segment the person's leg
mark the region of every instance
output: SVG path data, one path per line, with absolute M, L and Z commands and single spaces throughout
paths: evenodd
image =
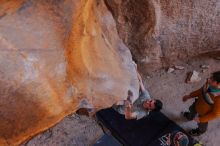
M 207 130 L 208 126 L 208 122 L 204 122 L 206 123 L 198 123 L 198 129 L 201 133 L 205 133 Z
M 195 109 L 195 101 L 189 108 L 189 112 L 184 112 L 184 117 L 189 120 L 193 120 L 195 117 L 197 113 Z
M 140 99 L 143 100 L 150 100 L 151 98 L 149 93 L 148 90 L 145 90 L 141 92 L 139 96 Z
M 193 136 L 198 136 L 206 132 L 207 131 L 208 123 L 208 122 L 204 123 L 198 123 L 198 128 L 194 129 L 193 129 L 188 133 Z

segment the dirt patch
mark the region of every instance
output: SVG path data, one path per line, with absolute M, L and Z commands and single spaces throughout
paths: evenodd
M 22 146 L 88 146 L 92 144 L 101 136 L 102 132 L 101 128 L 99 127 L 94 119 L 84 116 L 80 116 L 76 114 L 74 114 L 67 117 L 58 124 L 52 128 L 37 136 L 31 140 L 23 144 Z

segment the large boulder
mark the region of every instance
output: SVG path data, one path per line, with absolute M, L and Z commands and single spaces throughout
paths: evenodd
M 103 1 L 85 0 L 78 1 L 68 0 L 56 0 L 52 1 L 48 0 L 32 0 L 24 1 L 10 0 L 0 2 L 1 11 L 0 26 L 0 145 L 17 145 L 34 135 L 54 125 L 67 115 L 74 112 L 80 108 L 92 108 L 94 111 L 111 106 L 115 102 L 126 98 L 128 90 L 132 90 L 137 98 L 139 87 L 135 67 L 132 61 L 131 53 L 118 36 L 115 22 L 111 14 L 107 9 Z
M 95 111 L 110 106 L 119 100 L 126 99 L 128 89 L 132 91 L 137 98 L 139 88 L 136 74 L 136 70 L 132 62 L 132 56 L 144 71 L 154 70 L 172 64 L 176 65 L 174 61 L 186 61 L 189 57 L 193 57 L 209 53 L 220 54 L 219 45 L 220 38 L 219 21 L 218 17 L 219 13 L 220 2 L 216 0 L 193 0 L 189 1 L 169 0 L 78 0 L 1 0 L 0 3 L 0 145 L 16 145 L 36 134 L 54 125 L 67 115 L 81 108 L 89 108 Z

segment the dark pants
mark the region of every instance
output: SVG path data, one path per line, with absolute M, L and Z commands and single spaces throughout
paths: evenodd
M 189 114 L 187 115 L 187 119 L 192 120 L 194 119 L 197 113 L 195 107 L 195 101 L 189 108 Z M 209 122 L 202 122 L 198 123 L 198 128 L 197 128 L 199 132 L 199 133 L 203 133 L 207 131 L 208 123 Z

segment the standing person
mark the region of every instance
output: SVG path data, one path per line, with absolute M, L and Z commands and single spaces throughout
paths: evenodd
M 207 81 L 205 85 L 201 88 L 187 95 L 182 98 L 183 102 L 187 101 L 189 99 L 194 98 L 195 100 L 193 104 L 189 107 L 189 112 L 184 112 L 183 116 L 189 120 L 195 120 L 198 124 L 198 128 L 194 129 L 193 129 L 188 133 L 194 136 L 198 136 L 206 132 L 208 126 L 208 122 L 220 116 L 220 71 L 218 71 L 213 73 L 212 74 L 212 75 Z
M 152 99 L 151 98 L 148 91 L 144 87 L 142 79 L 139 73 L 137 71 L 140 87 L 140 94 L 137 100 L 132 104 L 131 99 L 133 98 L 133 94 L 129 89 L 128 94 L 127 100 L 123 101 L 119 106 L 118 104 L 113 106 L 113 108 L 121 114 L 123 114 L 125 115 L 125 119 L 136 119 L 138 120 L 148 115 L 150 111 L 160 111 L 162 108 L 162 103 L 160 100 Z

